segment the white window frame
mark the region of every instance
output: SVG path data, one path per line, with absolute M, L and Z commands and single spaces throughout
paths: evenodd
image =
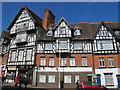
M 76 83 L 78 79 L 80 82 L 80 76 L 79 75 L 75 75 L 75 83 Z
M 46 57 L 40 57 L 40 66 L 46 66 Z
M 39 75 L 39 82 L 42 83 L 46 83 L 46 75 Z
M 60 26 L 59 33 L 61 35 L 67 34 L 66 33 L 66 27 L 62 26 L 61 28 Z
M 109 67 L 114 67 L 114 58 L 112 57 L 108 57 Z
M 53 43 L 51 42 L 45 42 L 45 50 L 53 50 Z
M 70 66 L 75 66 L 75 57 L 70 57 Z
M 71 83 L 71 75 L 64 75 L 64 83 Z
M 47 36 L 53 36 L 53 34 L 52 30 L 50 30 L 47 32 Z
M 105 67 L 105 64 L 104 57 L 100 57 L 99 60 L 99 66 L 101 67 Z
M 49 66 L 54 66 L 54 57 L 49 57 Z
M 49 75 L 48 78 L 48 83 L 55 83 L 55 75 Z
M 83 46 L 82 41 L 74 41 L 73 44 L 74 50 L 82 50 L 83 48 Z
M 111 73 L 104 73 L 105 79 L 105 84 L 108 85 L 114 85 L 113 74 Z
M 68 49 L 68 44 L 67 40 L 59 40 L 59 46 L 58 44 L 59 48 L 60 49 Z
M 16 59 L 16 51 L 11 51 L 11 61 L 15 61 Z
M 18 61 L 23 61 L 24 57 L 24 49 L 22 49 L 18 51 Z
M 32 59 L 33 49 L 31 48 L 29 49 L 27 49 L 26 52 L 26 61 L 28 61 Z
M 61 66 L 67 66 L 67 63 L 66 58 L 61 58 Z
M 114 49 L 113 45 L 113 41 L 111 40 L 98 40 L 97 42 L 97 46 L 98 50 L 113 50 Z
M 83 56 L 82 59 L 82 66 L 88 66 L 88 58 L 85 56 Z

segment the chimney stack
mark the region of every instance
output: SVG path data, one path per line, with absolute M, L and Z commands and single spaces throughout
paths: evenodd
M 49 25 L 54 23 L 55 17 L 53 13 L 47 8 L 44 10 L 44 15 L 43 26 L 46 30 Z

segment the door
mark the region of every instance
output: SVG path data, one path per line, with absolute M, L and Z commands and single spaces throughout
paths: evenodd
M 118 82 L 118 87 L 120 90 L 120 77 L 117 78 Z

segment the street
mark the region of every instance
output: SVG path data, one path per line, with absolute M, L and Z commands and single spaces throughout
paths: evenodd
M 62 89 L 58 89 L 58 88 L 50 88 L 50 89 L 47 88 L 40 88 L 41 87 L 31 86 L 31 85 L 28 85 L 27 88 L 24 87 L 24 85 L 22 85 L 22 88 L 19 87 L 14 87 L 14 85 L 13 84 L 4 84 L 4 85 L 2 85 L 2 87 L 0 87 L 0 90 L 9 90 L 10 89 L 10 90 L 78 90 L 78 89 L 75 88 L 62 88 Z M 109 90 L 119 90 L 119 89 L 109 89 Z M 93 90 L 96 90 L 96 89 L 93 89 Z M 1 88 L 3 88 L 1 89 Z M 79 90 L 80 90 L 80 89 Z

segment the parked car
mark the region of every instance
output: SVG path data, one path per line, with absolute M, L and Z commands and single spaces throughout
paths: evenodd
M 106 88 L 106 87 L 101 85 L 97 83 L 91 82 L 87 81 L 89 82 L 81 82 L 80 86 L 80 90 L 108 90 L 108 88 Z

